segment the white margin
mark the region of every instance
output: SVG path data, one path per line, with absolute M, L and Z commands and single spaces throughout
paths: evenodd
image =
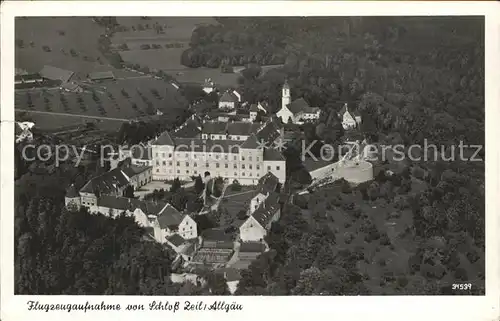
M 1 191 L 0 195 L 1 213 L 0 222 L 1 272 L 1 319 L 6 321 L 17 320 L 54 320 L 60 318 L 79 320 L 92 318 L 107 319 L 136 320 L 145 317 L 156 320 L 201 318 L 211 320 L 287 319 L 292 320 L 432 320 L 499 320 L 499 272 L 498 257 L 499 207 L 497 201 L 499 194 L 499 124 L 500 44 L 500 5 L 495 2 L 408 2 L 356 1 L 352 2 L 302 1 L 248 1 L 242 2 L 216 1 L 185 1 L 181 2 L 139 1 L 120 2 L 116 1 L 9 1 L 1 3 L 1 91 L 1 111 L 0 167 Z M 418 296 L 310 297 L 156 297 L 155 300 L 170 301 L 200 300 L 211 302 L 217 299 L 230 303 L 235 302 L 244 306 L 243 312 L 189 312 L 179 311 L 175 314 L 164 312 L 93 312 L 82 313 L 78 312 L 29 312 L 26 308 L 27 300 L 38 300 L 48 303 L 79 303 L 87 301 L 127 304 L 146 303 L 153 297 L 122 296 L 13 296 L 14 207 L 13 198 L 14 91 L 14 16 L 40 16 L 254 16 L 302 16 L 395 15 L 486 15 L 486 54 L 486 145 L 488 149 L 486 156 L 486 297 L 448 296 Z

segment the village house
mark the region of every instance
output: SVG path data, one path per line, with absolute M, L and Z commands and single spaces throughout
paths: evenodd
M 349 130 L 357 128 L 361 123 L 362 119 L 360 114 L 356 110 L 352 109 L 349 108 L 347 103 L 345 103 L 341 109 L 338 114 L 339 117 L 342 121 L 342 125 L 344 129 L 345 130 Z
M 219 99 L 218 107 L 219 109 L 230 110 L 234 110 L 237 106 L 239 103 L 239 96 L 235 95 L 235 91 L 225 91 L 221 96 Z
M 281 205 L 279 201 L 279 194 L 275 192 L 270 192 L 260 204 L 256 210 L 252 211 L 248 219 L 239 227 L 241 242 L 262 242 L 267 233 L 271 227 L 272 223 L 279 219 L 281 211 Z
M 46 79 L 48 80 L 59 81 L 62 83 L 70 82 L 68 81 L 73 77 L 74 73 L 73 71 L 67 70 L 52 66 L 48 65 L 45 65 L 40 72 L 41 77 L 45 80 Z
M 89 74 L 88 75 L 88 79 L 95 82 L 99 81 L 108 80 L 114 80 L 115 78 L 115 77 L 112 71 L 104 71 L 100 72 L 93 72 Z
M 275 114 L 281 119 L 283 123 L 287 123 L 302 124 L 306 122 L 310 122 L 318 120 L 320 116 L 320 111 L 319 107 L 310 107 L 308 103 L 302 98 L 297 99 L 292 102 L 291 99 L 290 86 L 286 80 L 282 89 L 282 108 Z

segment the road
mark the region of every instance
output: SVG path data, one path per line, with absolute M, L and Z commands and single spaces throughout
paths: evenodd
M 23 112 L 35 114 L 44 114 L 48 115 L 65 116 L 94 119 L 120 121 L 127 122 L 130 120 L 128 119 L 114 118 L 98 116 L 93 116 L 76 114 L 62 113 L 54 112 L 36 111 L 25 109 L 20 109 L 16 108 L 14 112 Z

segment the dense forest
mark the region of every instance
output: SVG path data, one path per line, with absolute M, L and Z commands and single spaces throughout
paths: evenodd
M 190 48 L 182 55 L 182 64 L 192 67 L 212 67 L 281 64 L 285 66 L 264 72 L 257 67 L 255 72 L 244 72 L 239 82 L 244 99 L 252 103 L 266 99 L 275 111 L 281 106 L 281 88 L 285 77 L 291 85 L 293 98 L 303 97 L 312 105 L 322 108 L 320 124 L 301 129 L 307 140 L 321 139 L 327 142 L 341 142 L 344 133 L 335 114 L 345 101 L 356 105 L 363 118 L 361 131 L 373 141 L 383 144 L 421 144 L 425 141 L 446 147 L 440 153 L 458 155 L 451 145 L 484 145 L 484 19 L 475 17 L 416 17 L 232 18 L 218 18 L 219 25 L 198 27 L 193 33 Z M 450 280 L 473 283 L 471 294 L 484 293 L 484 240 L 485 220 L 484 162 L 440 159 L 398 163 L 401 170 L 389 178 L 381 174 L 373 181 L 353 189 L 340 185 L 321 190 L 285 206 L 281 220 L 273 226 L 267 240 L 273 250 L 261 256 L 243 272 L 237 295 L 264 295 L 450 294 Z M 115 221 L 81 212 L 73 213 L 63 208 L 64 188 L 76 178 L 83 180 L 93 173 L 87 169 L 57 171 L 45 175 L 28 172 L 16 182 L 16 292 L 24 294 L 105 294 L 200 294 L 208 292 L 199 287 L 181 290 L 166 278 L 172 257 L 165 249 L 146 240 L 143 231 L 125 216 Z M 389 216 L 408 215 L 410 223 L 397 239 L 388 236 L 372 213 L 372 208 L 385 208 Z M 158 129 L 141 123 L 123 127 L 117 140 L 132 143 L 155 136 Z M 405 266 L 397 270 L 380 253 L 397 252 L 403 245 L 408 255 L 401 258 Z M 287 175 L 293 179 L 300 176 L 306 181 L 311 178 L 287 156 Z M 219 276 L 210 276 L 215 294 L 228 292 Z M 171 199 L 170 192 L 158 191 L 154 197 Z M 186 198 L 178 196 L 178 207 L 188 206 Z M 378 209 L 377 215 L 384 220 L 387 213 Z M 386 161 L 380 165 L 386 169 L 394 165 Z M 361 246 L 349 238 L 357 238 L 362 241 Z M 361 269 L 374 261 L 373 268 Z M 484 159 L 485 148 L 478 155 Z M 286 155 L 295 155 L 292 149 Z

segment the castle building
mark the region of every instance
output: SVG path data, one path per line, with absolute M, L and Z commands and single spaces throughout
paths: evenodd
M 205 123 L 202 132 L 201 138 L 173 137 L 166 131 L 151 144 L 153 169 L 152 174 L 153 180 L 172 180 L 176 178 L 188 181 L 194 176 L 200 175 L 204 176 L 221 177 L 232 181 L 236 180 L 243 185 L 254 185 L 258 183 L 259 178 L 270 172 L 274 174 L 282 184 L 286 179 L 286 169 L 285 160 L 280 151 L 276 150 L 272 145 L 282 134 L 282 126 L 272 119 L 266 123 L 261 124 L 243 123 Z
M 281 119 L 283 123 L 287 123 L 302 124 L 306 122 L 312 122 L 317 120 L 320 116 L 320 111 L 319 107 L 310 107 L 308 103 L 302 98 L 296 99 L 298 100 L 291 101 L 291 97 L 290 86 L 286 80 L 282 89 L 282 105 L 280 110 L 275 114 Z

